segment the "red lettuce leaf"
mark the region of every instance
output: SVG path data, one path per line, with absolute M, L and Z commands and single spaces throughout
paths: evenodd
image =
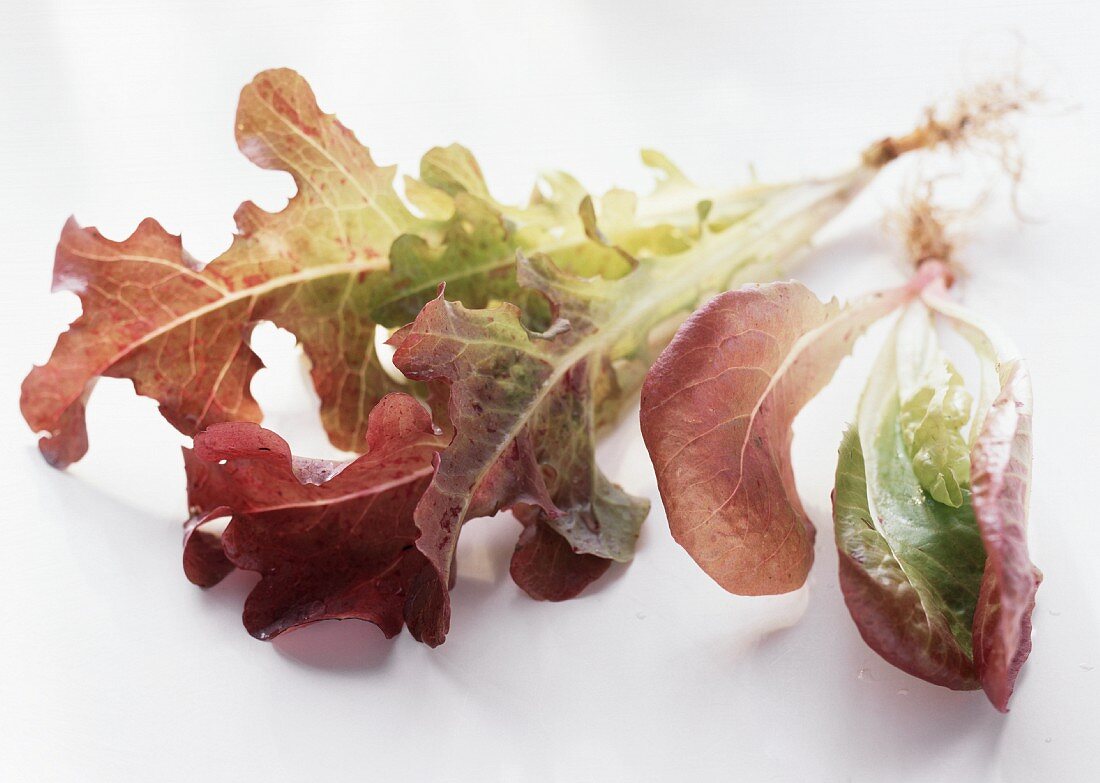
M 730 592 L 746 595 L 777 594 L 801 587 L 813 562 L 814 529 L 799 500 L 790 460 L 791 426 L 798 411 L 826 385 L 859 336 L 870 325 L 913 296 L 918 289 L 908 286 L 875 294 L 841 308 L 833 301 L 825 305 L 800 283 L 790 282 L 747 287 L 719 295 L 694 314 L 682 327 L 650 371 L 642 391 L 641 424 L 673 536 L 711 577 Z
M 1029 559 L 1026 534 L 1031 462 L 1031 390 L 1027 371 L 1018 360 L 1001 366 L 1002 389 L 986 419 L 971 454 L 972 503 L 987 555 L 986 565 L 973 625 L 974 661 L 983 687 L 991 702 L 1000 710 L 1006 710 L 1017 676 L 1031 649 L 1031 616 L 1042 575 Z
M 576 334 L 560 321 L 546 334 L 530 333 L 522 323 L 519 309 L 509 304 L 475 311 L 444 299 L 442 294 L 424 308 L 414 323 L 394 336 L 396 365 L 413 380 L 445 382 L 449 387 L 448 413 L 456 433 L 441 456 L 438 471 L 415 512 L 421 535 L 416 544 L 434 566 L 434 577 L 426 573 L 418 580 L 412 600 L 428 625 L 409 625 L 414 636 L 431 644 L 442 643 L 448 629 L 450 608 L 447 587 L 454 579 L 454 559 L 461 527 L 467 520 L 514 508 L 527 529 L 513 561 L 512 576 L 536 598 L 557 600 L 574 596 L 607 568 L 592 559 L 627 559 L 649 504 L 630 497 L 606 479 L 595 464 L 593 450 L 592 376 L 585 360 L 562 366 L 557 363 Z M 564 546 L 547 537 L 550 532 L 563 538 Z
M 32 429 L 46 433 L 39 446 L 50 463 L 62 468 L 82 456 L 88 447 L 83 408 L 98 376 L 131 378 L 138 393 L 156 399 L 164 416 L 181 432 L 191 435 L 217 422 L 260 419 L 260 411 L 248 387 L 261 362 L 247 344 L 253 326 L 268 320 L 296 334 L 310 360 L 324 424 L 335 445 L 348 449 L 362 443 L 368 408 L 395 386 L 375 359 L 370 287 L 360 284 L 388 266 L 387 254 L 394 239 L 416 222 L 392 188 L 393 169 L 375 166 L 367 150 L 332 115 L 322 114 L 306 81 L 289 69 L 263 72 L 242 91 L 235 127 L 239 147 L 257 166 L 290 172 L 299 191 L 283 211 L 271 214 L 246 201 L 236 213 L 238 233 L 228 251 L 204 267 L 184 251 L 179 240 L 149 218 L 126 241 L 114 242 L 70 220 L 63 232 L 55 258 L 54 291 L 75 291 L 82 301 L 83 313 L 60 338 L 47 365 L 34 368 L 23 384 L 22 411 Z
M 997 327 L 951 299 L 942 285 L 928 287 L 922 295 L 927 305 L 947 318 L 971 342 L 983 364 L 982 400 L 970 454 L 971 470 L 971 504 L 987 558 L 973 620 L 973 659 L 978 678 L 992 705 L 1005 712 L 1020 671 L 1031 650 L 1032 615 L 1042 572 L 1031 562 L 1027 542 L 1027 529 L 1032 459 L 1032 397 L 1030 376 L 1015 346 Z
M 561 601 L 576 597 L 591 583 L 602 576 L 611 566 L 612 560 L 594 555 L 576 553 L 566 539 L 551 528 L 541 517 L 541 509 L 534 509 L 524 512 L 517 508 L 513 510 L 525 527 L 517 543 L 510 565 L 510 573 L 513 579 L 529 596 L 538 600 Z
M 263 575 L 245 603 L 244 623 L 251 635 L 267 640 L 289 629 L 324 619 L 362 619 L 376 624 L 388 638 L 398 633 L 404 623 L 409 586 L 428 564 L 415 545 L 417 533 L 412 514 L 433 473 L 433 458 L 444 442 L 424 407 L 408 395 L 393 394 L 381 399 L 369 416 L 364 455 L 344 463 L 293 457 L 284 439 L 252 423 L 219 424 L 196 436 L 194 450 L 184 449 L 192 521 L 188 525 L 184 557 L 186 574 L 194 583 L 207 586 L 220 580 L 234 566 Z M 203 529 L 213 520 L 227 515 L 231 520 L 220 537 Z

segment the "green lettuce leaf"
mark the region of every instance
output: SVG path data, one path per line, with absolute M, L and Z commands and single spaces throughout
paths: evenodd
M 955 689 L 984 688 L 995 706 L 1004 711 L 1018 673 L 1030 649 L 1030 616 L 1040 576 L 1027 557 L 1025 526 L 1030 467 L 1030 393 L 1022 366 L 1011 350 L 1000 349 L 971 315 L 945 296 L 942 284 L 925 288 L 922 301 L 909 306 L 882 352 L 861 398 L 856 425 L 848 430 L 840 449 L 834 497 L 834 521 L 842 591 L 851 614 L 865 641 L 888 661 L 914 676 Z M 987 382 L 972 427 L 973 447 L 968 449 L 965 432 L 970 404 L 961 380 L 939 352 L 928 307 L 947 315 L 973 343 L 983 364 L 983 378 L 999 377 L 999 390 L 991 401 Z
M 912 459 L 903 421 L 899 377 L 899 347 L 914 339 L 932 341 L 932 325 L 921 303 L 906 311 L 878 359 L 860 403 L 857 424 L 845 437 L 838 466 L 834 518 L 841 557 L 841 584 L 854 618 L 871 645 L 900 668 L 934 682 L 956 688 L 978 687 L 972 666 L 971 627 L 986 558 L 969 501 L 953 506 L 938 501 L 925 489 Z
M 901 355 L 897 364 L 900 404 L 900 423 L 906 448 L 921 486 L 936 500 L 956 508 L 962 505 L 964 488 L 969 485 L 969 445 L 963 430 L 969 420 L 972 401 L 961 376 L 940 354 L 927 312 L 922 308 L 908 313 L 901 325 L 906 334 L 898 336 L 896 349 Z

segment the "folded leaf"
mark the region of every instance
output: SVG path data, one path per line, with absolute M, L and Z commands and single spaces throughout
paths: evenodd
M 902 426 L 898 356 L 906 340 L 932 341 L 932 325 L 921 303 L 911 306 L 880 355 L 861 400 L 856 424 L 842 444 L 834 501 L 834 520 L 840 558 L 840 582 L 848 608 L 867 643 L 893 664 L 918 677 L 956 689 L 978 687 L 972 663 L 970 630 L 985 558 L 966 487 L 958 507 L 938 502 L 922 485 L 910 454 Z M 930 359 L 930 366 L 943 365 L 937 349 Z
M 937 495 L 944 483 L 929 484 L 922 472 L 926 466 L 913 459 L 905 424 L 905 378 L 937 379 L 935 369 L 944 366 L 924 304 L 913 304 L 882 353 L 860 403 L 858 423 L 845 437 L 838 465 L 834 509 L 842 591 L 853 618 L 867 643 L 895 666 L 928 681 L 956 689 L 984 688 L 995 706 L 1004 711 L 1017 674 L 1030 649 L 1030 616 L 1039 576 L 1027 557 L 1025 526 L 1030 455 L 1030 393 L 1025 371 L 1010 351 L 1002 353 L 972 317 L 947 299 L 939 285 L 926 288 L 924 301 L 949 315 L 971 340 L 987 368 L 1000 361 L 1001 390 L 988 410 L 978 410 L 974 426 L 978 431 L 968 461 L 971 475 L 956 469 L 960 503 L 944 503 Z M 939 422 L 939 445 L 960 443 L 968 417 L 954 414 Z M 931 395 L 944 401 L 958 383 L 945 372 Z M 919 355 L 924 366 L 912 366 Z
M 1032 400 L 1030 378 L 1014 346 L 991 325 L 947 297 L 943 290 L 932 286 L 924 293 L 925 302 L 948 318 L 971 343 L 982 361 L 984 397 L 994 396 L 992 402 L 976 416 L 971 454 L 971 500 L 987 558 L 973 624 L 974 663 L 983 688 L 994 706 L 1005 712 L 1018 675 L 1031 650 L 1031 617 L 1042 574 L 1030 561 L 1027 544 L 1027 517 L 1030 489 Z M 999 390 L 992 394 L 993 381 L 997 382 Z
M 998 709 L 1005 711 L 1019 672 L 1031 651 L 1031 617 L 1042 574 L 1030 561 L 1027 548 L 1026 525 L 1030 484 L 1031 452 L 1031 403 L 1030 382 L 1026 370 L 1018 360 L 1001 365 L 1002 390 L 986 419 L 972 454 L 972 504 L 987 555 L 986 565 L 973 624 L 973 644 L 975 664 L 984 689 L 990 700 Z
M 731 592 L 747 595 L 774 594 L 797 589 L 804 581 L 813 562 L 814 529 L 799 501 L 790 460 L 791 426 L 798 411 L 824 387 L 865 328 L 916 294 L 914 285 L 879 293 L 840 308 L 835 301 L 824 304 L 800 283 L 788 282 L 741 288 L 716 297 L 692 316 L 651 369 L 642 392 L 641 425 L 673 536 L 714 580 Z
M 433 456 L 443 444 L 444 436 L 433 428 L 429 413 L 409 395 L 393 394 L 382 399 L 369 416 L 364 455 L 345 463 L 295 458 L 284 440 L 252 423 L 227 423 L 213 426 L 196 437 L 194 450 L 184 449 L 191 514 L 185 545 L 185 570 L 192 581 L 205 587 L 217 582 L 235 566 L 263 575 L 245 603 L 244 622 L 250 634 L 266 640 L 294 627 L 326 619 L 362 619 L 376 624 L 388 638 L 399 632 L 404 622 L 409 586 L 428 563 L 415 546 L 414 508 L 431 477 Z M 204 527 L 223 516 L 231 518 L 221 537 Z
M 566 539 L 539 517 L 539 510 L 529 516 L 517 511 L 516 515 L 525 526 L 516 546 L 511 562 L 510 572 L 514 580 L 529 596 L 538 600 L 561 601 L 576 597 L 590 584 L 606 572 L 613 561 L 595 555 L 575 553 Z

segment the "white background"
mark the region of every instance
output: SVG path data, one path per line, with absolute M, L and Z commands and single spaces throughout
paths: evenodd
M 0 393 L 0 472 L 4 501 L 0 566 L 0 778 L 4 780 L 753 780 L 1086 780 L 1100 768 L 1097 486 L 1100 302 L 1100 13 L 1095 2 L 688 2 L 538 3 L 194 2 L 1 0 L 0 5 Z M 909 127 L 922 106 L 996 64 L 1021 59 L 1055 98 L 1023 130 L 1030 171 L 1020 195 L 1031 222 L 1020 224 L 999 196 L 967 226 L 965 301 L 1007 327 L 1031 363 L 1036 396 L 1032 555 L 1046 573 L 1035 615 L 1035 647 L 1007 716 L 996 713 L 979 693 L 950 693 L 893 670 L 862 643 L 838 595 L 828 507 L 835 450 L 878 340 L 869 338 L 797 424 L 794 457 L 805 504 L 820 529 L 817 563 L 806 590 L 780 598 L 750 599 L 725 595 L 671 540 L 658 501 L 644 529 L 637 558 L 569 605 L 532 603 L 508 579 L 506 562 L 519 527 L 508 517 L 471 524 L 463 537 L 451 638 L 436 651 L 352 622 L 321 624 L 265 645 L 244 633 L 238 613 L 254 577 L 238 574 L 206 593 L 185 582 L 179 563 L 185 500 L 178 436 L 125 381 L 101 381 L 89 409 L 91 453 L 64 474 L 46 466 L 17 410 L 18 383 L 79 309 L 74 296 L 48 294 L 54 244 L 68 214 L 121 239 L 146 215 L 155 216 L 200 258 L 212 258 L 230 242 L 233 209 L 246 198 L 276 210 L 294 190 L 289 177 L 252 167 L 234 148 L 232 124 L 238 90 L 260 69 L 291 65 L 311 80 L 323 108 L 336 113 L 381 160 L 411 173 L 424 149 L 457 140 L 475 150 L 498 197 L 520 200 L 540 168 L 567 168 L 595 189 L 647 186 L 636 149 L 655 146 L 707 184 L 742 182 L 750 162 L 765 180 L 829 173 L 849 164 L 868 141 Z M 798 273 L 821 294 L 845 296 L 900 280 L 897 245 L 881 231 L 882 214 L 921 173 L 911 165 L 888 172 L 826 235 Z M 270 366 L 253 383 L 268 419 L 304 455 L 329 456 L 291 340 L 266 328 L 256 343 Z M 601 463 L 630 491 L 658 499 L 634 415 L 601 446 Z M 968 186 L 984 189 L 983 169 L 967 166 Z

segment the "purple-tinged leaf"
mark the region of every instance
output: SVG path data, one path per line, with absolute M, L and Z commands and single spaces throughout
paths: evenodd
M 188 578 L 204 587 L 217 582 L 234 566 L 260 573 L 262 578 L 247 599 L 243 615 L 247 630 L 257 638 L 269 639 L 291 628 L 325 619 L 362 619 L 377 624 L 387 637 L 398 633 L 404 623 L 409 586 L 428 565 L 415 545 L 417 533 L 412 514 L 433 473 L 433 458 L 445 440 L 433 427 L 428 412 L 414 399 L 401 393 L 384 397 L 370 414 L 364 455 L 344 463 L 293 457 L 285 440 L 251 422 L 219 424 L 197 436 L 194 450 L 185 450 L 191 513 L 184 558 Z M 218 558 L 218 537 L 203 528 L 216 518 L 231 517 L 219 541 L 225 558 Z
M 791 426 L 797 414 L 828 382 L 863 330 L 916 294 L 919 282 L 866 297 L 841 308 L 836 302 L 822 303 L 800 283 L 790 282 L 743 288 L 717 296 L 690 318 L 650 371 L 642 391 L 641 425 L 673 536 L 714 580 L 731 592 L 747 595 L 777 594 L 801 587 L 813 561 L 814 530 L 799 500 L 790 461 Z

